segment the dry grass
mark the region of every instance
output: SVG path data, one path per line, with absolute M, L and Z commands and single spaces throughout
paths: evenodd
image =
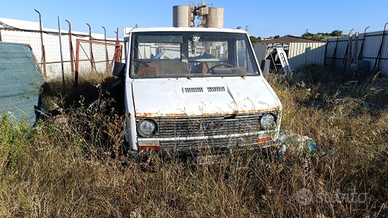
M 260 153 L 232 153 L 225 156 L 220 164 L 199 166 L 188 164 L 177 159 L 166 161 L 154 156 L 152 164 L 144 165 L 122 154 L 123 148 L 122 116 L 117 116 L 109 100 L 101 101 L 91 110 L 85 109 L 82 104 L 72 107 L 71 90 L 66 94 L 53 88 L 55 82 L 50 83 L 52 89 L 50 94 L 46 94 L 46 99 L 66 106 L 61 113 L 49 117 L 32 128 L 21 126 L 15 127 L 4 118 L 0 125 L 0 217 L 368 217 L 379 217 L 387 214 L 388 192 L 388 151 L 387 146 L 388 134 L 388 108 L 376 111 L 365 108 L 357 101 L 350 99 L 339 102 L 334 97 L 338 94 L 364 100 L 373 94 L 378 104 L 385 105 L 386 94 L 382 91 L 376 95 L 369 89 L 385 79 L 372 76 L 348 86 L 349 81 L 356 81 L 360 75 L 342 76 L 328 69 L 311 67 L 286 78 L 280 74 L 273 74 L 268 79 L 283 103 L 283 118 L 282 129 L 288 129 L 300 134 L 309 136 L 315 140 L 319 151 L 307 158 L 303 155 L 290 152 L 279 158 L 263 158 Z M 298 193 L 303 187 L 313 192 L 313 199 L 307 206 L 297 202 Z M 365 202 L 355 202 L 350 198 L 352 193 L 366 193 Z M 84 83 L 92 86 L 80 87 L 79 94 L 86 96 L 87 90 L 103 80 Z M 325 104 L 319 108 L 308 106 L 306 101 L 320 101 Z M 348 200 L 336 198 L 336 194 L 349 194 Z
M 102 90 L 106 89 L 117 80 L 120 80 L 112 76 L 107 76 L 106 74 L 96 73 L 88 72 L 90 73 L 84 73 L 79 77 L 78 86 L 75 86 L 74 78 L 71 76 L 65 78 L 65 87 L 63 87 L 63 83 L 62 79 L 52 80 L 48 81 L 43 87 L 43 104 L 51 110 L 58 106 L 62 108 L 79 107 L 89 102 L 98 97 Z

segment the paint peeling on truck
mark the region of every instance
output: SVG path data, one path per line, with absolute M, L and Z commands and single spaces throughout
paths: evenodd
M 243 149 L 259 149 L 270 145 L 278 135 L 280 127 L 282 106 L 279 99 L 263 76 L 259 67 L 248 36 L 246 32 L 242 30 L 218 29 L 214 28 L 137 28 L 132 30 L 125 39 L 125 50 L 126 61 L 124 82 L 125 80 L 126 139 L 132 151 L 157 150 L 164 152 L 183 152 L 192 154 L 203 148 L 226 150 L 234 148 Z

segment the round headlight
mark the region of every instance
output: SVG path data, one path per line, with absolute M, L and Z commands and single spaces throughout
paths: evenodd
M 137 129 L 140 136 L 141 135 L 143 137 L 150 137 L 154 135 L 156 131 L 156 125 L 155 121 L 149 119 L 145 119 L 140 121 L 139 121 L 137 125 Z
M 276 120 L 275 119 L 274 115 L 270 114 L 267 114 L 263 115 L 263 116 L 260 121 L 261 127 L 265 129 L 269 129 L 275 127 Z

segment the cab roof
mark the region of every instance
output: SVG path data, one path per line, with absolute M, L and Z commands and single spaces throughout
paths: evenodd
M 230 33 L 234 33 L 247 34 L 247 32 L 241 29 L 237 29 L 219 28 L 213 28 L 195 27 L 152 27 L 148 28 L 134 28 L 130 30 L 131 31 L 124 33 L 128 36 L 130 33 L 147 32 L 213 32 Z

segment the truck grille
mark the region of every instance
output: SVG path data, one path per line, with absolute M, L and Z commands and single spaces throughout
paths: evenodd
M 161 150 L 168 151 L 189 152 L 193 152 L 204 151 L 210 149 L 210 151 L 220 151 L 217 149 L 223 149 L 232 147 L 237 148 L 241 146 L 253 148 L 256 148 L 260 145 L 257 141 L 257 135 L 250 135 L 252 136 L 238 137 L 216 138 L 201 139 L 195 140 L 174 140 L 160 141 Z
M 257 114 L 221 115 L 217 116 L 185 117 L 159 117 L 153 118 L 156 122 L 158 126 L 156 133 L 152 138 L 167 138 L 188 137 L 207 136 L 228 135 L 237 134 L 256 133 L 259 131 L 263 130 L 260 126 L 260 120 L 264 113 L 255 113 Z

